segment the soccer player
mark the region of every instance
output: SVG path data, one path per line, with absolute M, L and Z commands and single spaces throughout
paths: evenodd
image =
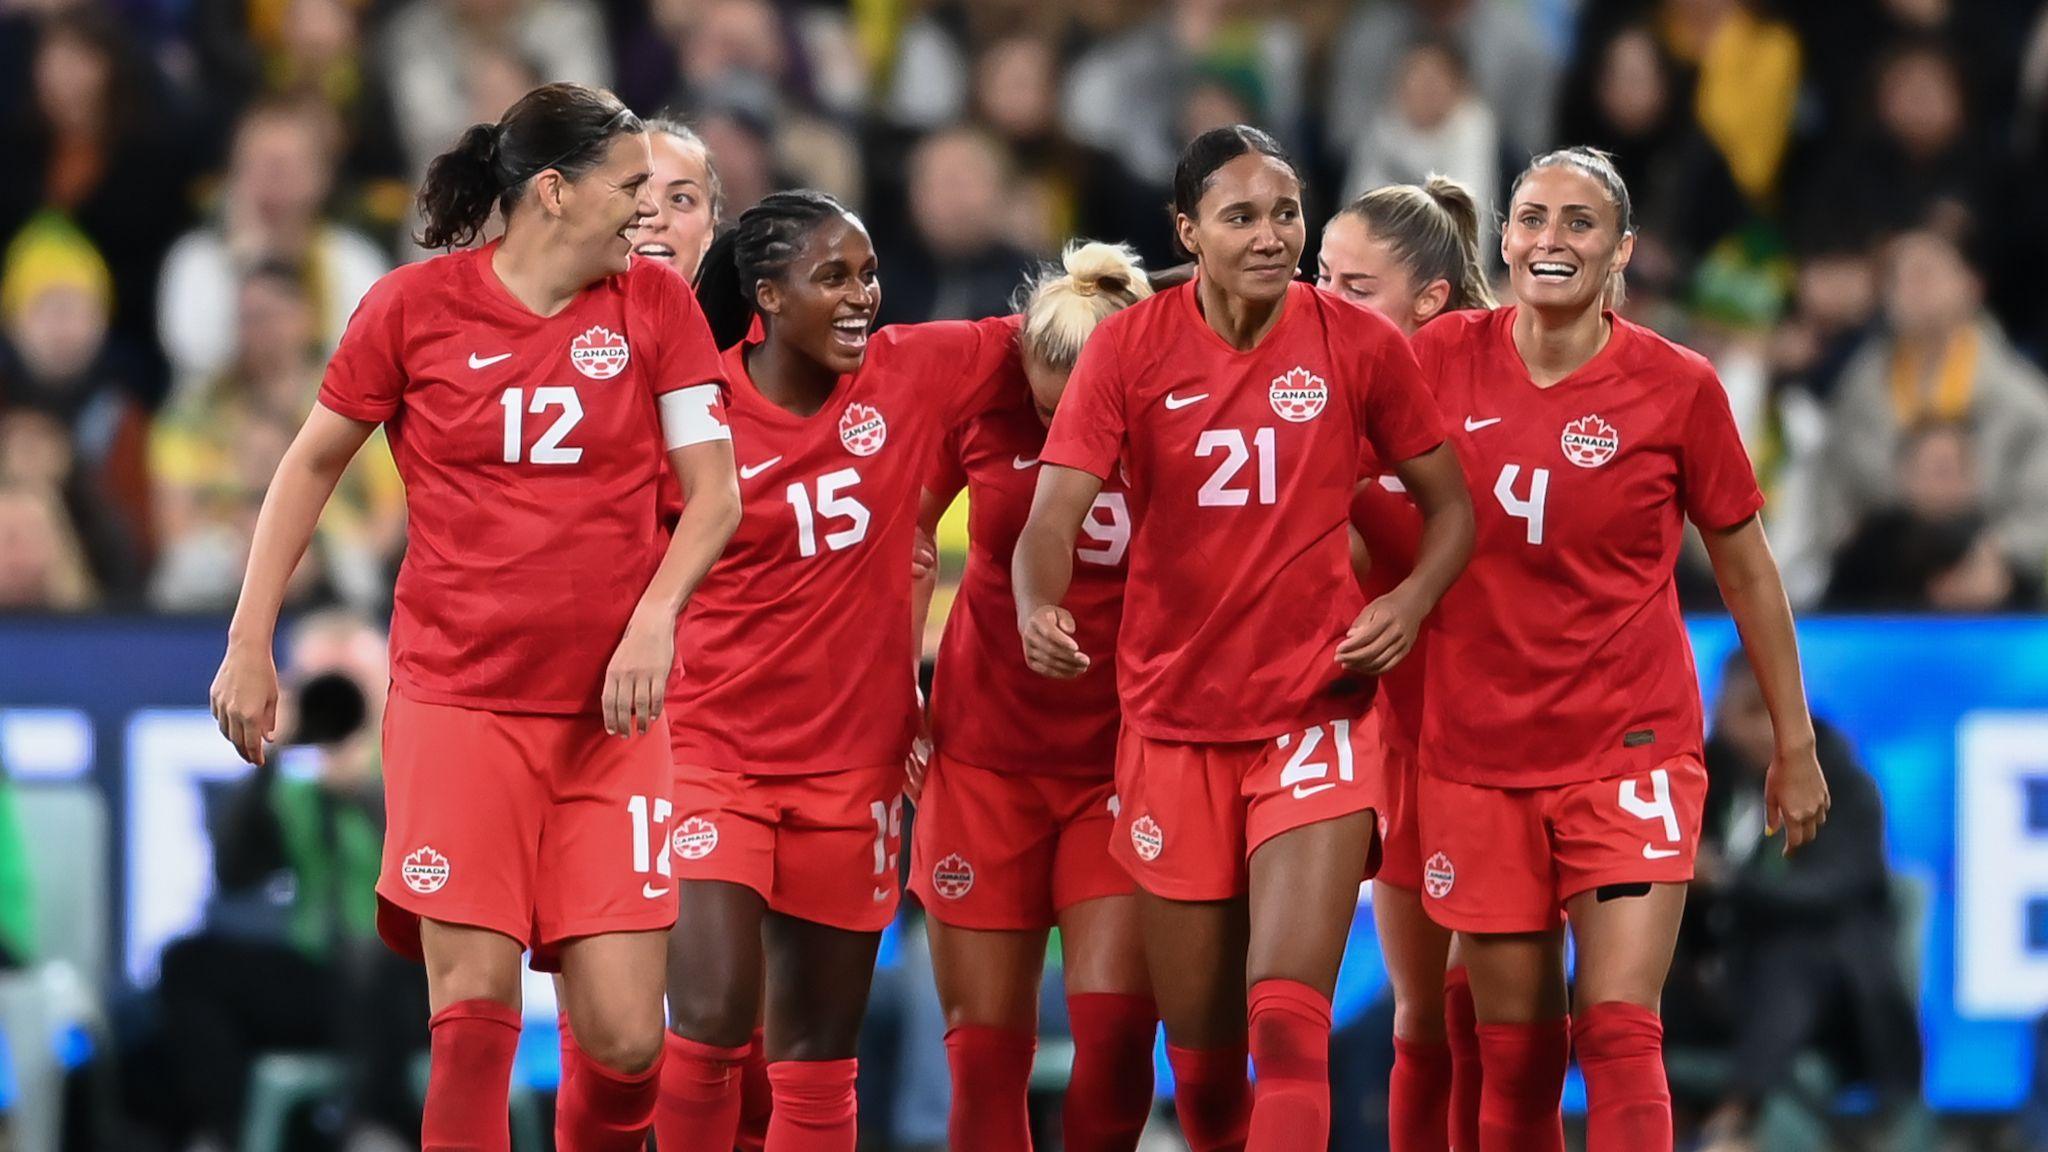
M 1086 339 L 1105 318 L 1152 294 L 1131 250 L 1105 243 L 1075 243 L 1023 292 L 1022 313 L 1006 323 L 1015 343 L 997 366 L 1001 387 L 990 406 L 949 431 L 928 484 L 920 525 L 928 533 L 963 486 L 969 490 L 969 554 L 940 648 L 929 712 L 933 751 L 918 799 L 910 884 L 926 910 L 952 1080 L 949 1146 L 986 1152 L 1030 1152 L 1027 1101 L 1048 928 L 1059 926 L 1075 1055 L 1063 1111 L 1064 1147 L 1075 1152 L 1131 1152 L 1152 1105 L 1151 1050 L 1157 1023 L 1137 923 L 1133 883 L 1108 850 L 1116 805 L 1113 772 L 1119 713 L 1111 648 L 1120 616 L 1133 513 L 1120 480 L 1108 479 L 1083 520 L 1069 602 L 1076 614 L 1082 644 L 1106 656 L 1078 680 L 1054 681 L 1031 672 L 1016 641 L 1011 554 L 1028 514 L 1048 426 Z
M 1446 316 L 1418 331 L 1413 343 L 1457 444 L 1478 507 L 1479 539 L 1469 569 L 1445 597 L 1431 634 L 1420 757 L 1422 885 L 1429 916 L 1458 933 L 1477 1011 L 1483 1066 L 1480 1147 L 1485 1152 L 1561 1150 L 1558 1104 L 1568 1048 L 1575 1046 L 1589 1092 L 1589 1147 L 1596 1152 L 1669 1152 L 1673 1139 L 1658 1006 L 1692 872 L 1705 789 L 1699 689 L 1672 579 L 1685 519 L 1698 527 L 1768 703 L 1778 746 L 1766 788 L 1771 826 L 1788 828 L 1786 852 L 1812 839 L 1829 804 L 1803 692 L 1792 619 L 1757 513 L 1763 502 L 1719 381 L 1705 359 L 1613 314 L 1633 240 L 1629 192 L 1605 154 L 1577 148 L 1540 155 L 1516 181 L 1500 245 L 1519 306 Z M 1567 1024 L 1561 907 L 1577 943 L 1575 1013 Z
M 715 347 L 685 283 L 671 268 L 630 257 L 633 225 L 651 213 L 649 141 L 639 120 L 610 93 L 559 83 L 531 91 L 494 124 L 477 124 L 431 166 L 420 195 L 426 247 L 460 247 L 474 241 L 495 207 L 506 220 L 503 240 L 397 269 L 362 302 L 328 368 L 317 404 L 278 469 L 258 521 L 250 563 L 211 700 L 223 731 L 249 761 L 260 762 L 275 724 L 277 681 L 270 650 L 281 595 L 342 468 L 381 422 L 407 486 L 409 529 L 392 622 L 393 678 L 382 749 L 388 820 L 379 895 L 380 932 L 396 950 L 425 959 L 433 1012 L 431 1069 L 422 1136 L 425 1149 L 508 1149 L 507 1089 L 518 1031 L 521 952 L 564 976 L 568 1011 L 587 1056 L 576 1070 L 577 1149 L 638 1149 L 653 1113 L 661 1038 L 664 932 L 676 914 L 672 885 L 655 849 L 671 780 L 662 705 L 677 613 L 730 536 L 740 514 Z M 665 552 L 650 529 L 663 465 L 679 474 L 689 504 Z
M 1391 788 L 1396 790 L 1384 835 L 1383 861 L 1372 888 L 1374 916 L 1395 997 L 1394 1062 L 1389 1095 L 1389 1136 L 1393 1152 L 1476 1151 L 1480 1069 L 1470 990 L 1461 965 L 1448 970 L 1453 937 L 1428 918 L 1421 905 L 1421 858 L 1417 850 L 1415 788 L 1428 624 L 1409 657 L 1381 677 L 1377 699 Z M 1378 309 L 1410 335 L 1445 312 L 1496 306 L 1482 261 L 1480 215 L 1471 192 L 1453 180 L 1434 175 L 1423 185 L 1382 186 L 1358 197 L 1326 225 L 1318 261 L 1318 285 L 1358 303 Z M 1352 523 L 1363 549 L 1363 581 L 1368 598 L 1390 591 L 1409 575 L 1419 540 L 1420 516 L 1395 477 L 1387 474 L 1360 487 L 1352 503 Z
M 710 152 L 696 132 L 680 120 L 662 116 L 647 121 L 653 165 L 652 183 L 656 213 L 638 226 L 634 234 L 636 254 L 665 261 L 692 282 L 721 221 L 723 206 L 722 186 Z
M 850 1152 L 855 1143 L 855 1050 L 880 934 L 895 913 L 904 767 L 919 722 L 911 628 L 911 564 L 920 493 L 944 432 L 1005 378 L 996 369 L 1015 343 L 1007 321 L 924 323 L 869 334 L 881 295 L 873 246 L 861 221 L 828 195 L 802 190 L 769 195 L 712 245 L 699 280 L 699 297 L 725 358 L 745 515 L 731 546 L 705 579 L 679 624 L 678 655 L 686 673 L 670 696 L 676 784 L 670 836 L 681 904 L 670 952 L 671 1033 L 656 1128 L 661 1148 L 689 1152 L 732 1147 L 739 1099 L 734 1070 L 746 1055 L 765 998 L 765 1044 L 774 1105 L 766 1142 L 771 1152 Z
M 1120 807 L 1112 850 L 1137 880 L 1148 965 L 1169 1041 L 1183 1131 L 1195 1150 L 1321 1148 L 1329 1133 L 1329 1003 L 1361 882 L 1374 866 L 1377 814 L 1387 807 L 1372 679 L 1402 658 L 1469 547 L 1472 515 L 1456 463 L 1400 331 L 1383 317 L 1293 279 L 1305 239 L 1298 174 L 1277 143 L 1259 130 L 1237 125 L 1204 132 L 1183 151 L 1173 184 L 1178 241 L 1196 260 L 1195 280 L 1109 317 L 1086 344 L 1041 454 L 1038 490 L 1013 563 L 1018 619 L 1030 665 L 1053 677 L 1079 677 L 1092 665 L 1067 600 L 1077 536 L 1106 480 L 1125 471 L 1135 522 L 1116 661 L 1123 719 L 1115 771 Z M 1414 573 L 1368 606 L 1351 569 L 1346 521 L 1365 445 L 1397 472 L 1424 512 L 1425 528 Z M 1255 1103 L 1244 1080 L 1247 1041 L 1259 1075 Z

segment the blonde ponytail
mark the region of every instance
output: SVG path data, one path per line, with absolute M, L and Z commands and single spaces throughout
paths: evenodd
M 1454 287 L 1447 307 L 1453 310 L 1490 309 L 1498 306 L 1487 272 L 1482 244 L 1482 231 L 1479 207 L 1472 191 L 1458 181 L 1439 174 L 1430 174 L 1422 188 L 1450 221 L 1461 255 L 1461 275 L 1447 279 Z
M 1105 318 L 1153 294 L 1136 252 L 1126 245 L 1094 241 L 1073 241 L 1065 249 L 1059 266 L 1046 266 L 1021 289 L 1018 308 L 1024 315 L 1022 342 L 1026 354 L 1048 368 L 1062 373 L 1071 371 L 1087 338 Z
M 1385 242 L 1419 287 L 1441 279 L 1451 287 L 1445 310 L 1492 309 L 1496 304 L 1484 263 L 1480 214 L 1475 196 L 1466 186 L 1448 177 L 1432 173 L 1423 185 L 1395 184 L 1372 189 L 1352 201 L 1341 213 L 1360 217 L 1373 237 Z

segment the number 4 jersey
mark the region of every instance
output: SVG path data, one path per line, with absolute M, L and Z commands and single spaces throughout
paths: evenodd
M 1236 350 L 1211 329 L 1199 310 L 1196 282 L 1157 295 L 1107 319 L 1086 344 L 1040 459 L 1107 478 L 1123 462 L 1135 525 L 1117 661 L 1125 723 L 1155 740 L 1209 742 L 1258 740 L 1338 719 L 1357 720 L 1371 704 L 1372 679 L 1348 674 L 1335 661 L 1336 647 L 1365 604 L 1350 566 L 1347 520 L 1368 444 L 1376 458 L 1398 463 L 1428 452 L 1444 440 L 1440 422 L 1402 334 L 1382 317 L 1301 282 L 1291 286 L 1276 326 L 1251 350 Z
M 982 404 L 1014 349 L 1014 328 L 999 320 L 893 326 L 872 335 L 861 370 L 842 379 L 817 413 L 800 417 L 761 395 L 745 368 L 746 341 L 726 353 L 730 417 L 743 506 L 742 524 L 693 595 L 678 625 L 677 659 L 682 673 L 670 689 L 668 714 L 678 768 L 789 775 L 863 769 L 901 762 L 916 729 L 916 655 L 912 636 L 910 567 L 919 496 L 945 428 Z
M 1547 389 L 1535 387 L 1512 340 L 1512 307 L 1444 316 L 1415 335 L 1415 350 L 1459 449 L 1477 516 L 1476 548 L 1467 570 L 1440 602 L 1431 636 L 1421 748 L 1425 771 L 1461 782 L 1499 787 L 1545 787 L 1648 771 L 1679 755 L 1700 753 L 1702 720 L 1696 676 L 1673 580 L 1685 517 L 1710 531 L 1737 526 L 1764 503 L 1720 383 L 1705 359 L 1619 317 L 1606 346 L 1580 369 Z
M 351 320 L 320 387 L 320 404 L 349 419 L 383 423 L 407 493 L 408 545 L 396 585 L 391 633 L 394 683 L 415 701 L 507 712 L 574 713 L 597 712 L 606 666 L 661 555 L 655 526 L 658 483 L 669 472 L 655 396 L 701 386 L 707 407 L 717 411 L 721 368 L 708 328 L 685 281 L 659 261 L 634 259 L 627 272 L 592 284 L 553 317 L 538 316 L 513 297 L 491 269 L 496 243 L 403 266 L 373 285 Z

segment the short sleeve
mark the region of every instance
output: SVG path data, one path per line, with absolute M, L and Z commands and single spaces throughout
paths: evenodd
M 656 297 L 658 314 L 651 318 L 650 329 L 660 333 L 661 356 L 657 372 L 650 377 L 649 387 L 656 396 L 709 383 L 716 383 L 722 393 L 725 387 L 721 357 L 695 295 L 679 274 L 663 265 L 659 282 L 662 286 Z
M 1442 421 L 1432 396 L 1425 386 L 1415 357 L 1404 339 L 1393 337 L 1381 341 L 1366 382 L 1362 415 L 1364 438 L 1370 448 L 1370 456 L 1388 468 L 1431 451 L 1446 439 Z
M 321 405 L 349 419 L 379 424 L 397 414 L 407 379 L 399 351 L 404 341 L 400 271 L 382 277 L 369 291 L 353 312 L 323 377 L 318 398 Z
M 1754 468 L 1743 445 L 1723 386 L 1710 370 L 1702 369 L 1691 408 L 1680 430 L 1680 494 L 1687 517 L 1702 529 L 1717 530 L 1737 526 L 1762 509 L 1765 500 L 1755 478 Z
M 967 485 L 968 479 L 961 457 L 966 425 L 956 425 L 947 430 L 923 482 L 924 489 L 948 505 Z
M 1099 331 L 1086 341 L 1054 416 L 1040 462 L 1077 469 L 1108 480 L 1122 451 L 1127 429 L 1125 402 L 1126 384 L 1123 375 L 1120 350 L 1113 334 Z

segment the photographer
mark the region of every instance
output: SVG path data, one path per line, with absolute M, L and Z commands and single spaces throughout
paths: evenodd
M 424 1048 L 425 990 L 422 971 L 384 950 L 377 941 L 375 885 L 383 832 L 378 746 L 388 671 L 383 632 L 353 616 L 334 611 L 305 617 L 291 633 L 279 729 L 287 744 L 312 746 L 313 773 L 280 772 L 276 755 L 239 784 L 213 823 L 216 894 L 203 929 L 164 950 L 159 987 L 170 1087 L 176 1093 L 183 1127 L 195 1138 L 233 1148 L 239 1141 L 250 1064 L 267 1049 L 331 1050 L 348 1057 L 353 1090 L 336 1127 L 358 1148 L 418 1126 L 406 1075 L 413 1054 Z

